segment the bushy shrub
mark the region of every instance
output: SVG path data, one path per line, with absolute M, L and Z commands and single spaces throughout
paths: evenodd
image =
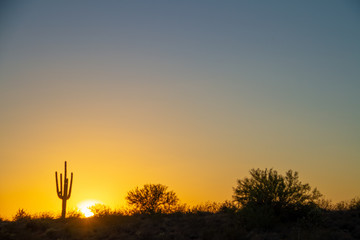
M 246 177 L 242 180 L 238 180 L 238 184 L 234 191 L 233 197 L 235 202 L 239 203 L 242 208 L 253 209 L 261 209 L 278 217 L 288 220 L 294 220 L 300 217 L 306 216 L 308 211 L 313 207 L 316 207 L 315 201 L 322 196 L 316 188 L 312 190 L 309 184 L 302 184 L 299 180 L 298 173 L 291 170 L 287 171 L 285 176 L 280 175 L 273 169 L 268 170 L 252 169 L 250 172 L 251 177 Z
M 347 210 L 360 210 L 360 199 L 359 197 L 355 197 L 349 201 L 342 201 L 336 204 L 335 207 L 336 210 L 344 211 Z
M 35 219 L 46 220 L 54 219 L 55 217 L 53 213 L 49 212 L 41 212 L 43 213 L 39 213 L 32 216 L 34 217 L 31 218 Z
M 225 202 L 220 205 L 219 212 L 228 213 L 235 213 L 239 208 L 237 204 L 236 204 L 232 201 L 230 201 L 226 200 Z
M 176 205 L 172 207 L 172 212 L 170 213 L 185 214 L 191 212 L 191 209 L 187 204 L 183 203 L 177 203 Z
M 316 204 L 321 210 L 330 211 L 335 209 L 335 207 L 331 200 L 329 200 L 324 198 L 320 198 L 314 202 L 316 203 Z
M 133 190 L 129 191 L 126 197 L 126 199 L 129 205 L 132 206 L 134 213 L 153 214 L 158 213 L 169 213 L 173 212 L 177 205 L 179 200 L 175 193 L 167 190 L 167 186 L 160 184 L 146 184 L 141 189 L 137 187 Z
M 83 217 L 83 215 L 81 211 L 77 209 L 69 211 L 68 210 L 67 217 L 70 218 L 79 218 Z
M 31 215 L 28 213 L 23 209 L 18 209 L 18 210 L 13 219 L 14 221 L 18 221 L 29 220 L 31 219 Z
M 193 206 L 190 210 L 193 213 L 214 213 L 218 212 L 221 206 L 222 205 L 216 202 L 211 202 L 209 201 L 207 202 Z
M 90 211 L 94 214 L 94 217 L 102 217 L 110 215 L 112 213 L 110 208 L 103 204 L 99 204 L 99 203 L 89 207 Z
M 360 198 L 358 197 L 353 198 L 350 202 L 350 204 L 349 209 L 352 210 L 360 210 Z

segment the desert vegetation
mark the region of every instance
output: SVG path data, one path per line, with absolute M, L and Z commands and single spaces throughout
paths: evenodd
M 102 204 L 97 204 L 89 208 L 95 215 L 89 218 L 84 218 L 79 211 L 69 211 L 65 219 L 50 213 L 44 213 L 36 215 L 30 215 L 24 209 L 19 209 L 12 221 L 0 219 L 0 239 L 167 239 L 274 239 L 311 239 L 360 239 L 360 199 L 356 197 L 351 200 L 335 203 L 325 199 L 316 188 L 312 188 L 309 184 L 300 182 L 299 173 L 289 170 L 283 175 L 272 169 L 251 169 L 250 176 L 238 180 L 236 185 L 233 189 L 233 199 L 222 203 L 208 202 L 195 206 L 189 206 L 180 202 L 175 192 L 160 184 L 147 184 L 140 188 L 138 187 L 128 192 L 126 199 L 129 205 L 122 209 L 113 210 Z
M 133 213 L 147 214 L 164 213 L 171 213 L 175 211 L 179 200 L 174 191 L 167 191 L 167 186 L 160 184 L 146 184 L 140 190 L 137 186 L 135 190 L 129 191 L 126 197 L 128 204 L 132 207 Z

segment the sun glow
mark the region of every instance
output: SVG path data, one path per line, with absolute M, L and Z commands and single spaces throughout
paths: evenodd
M 87 200 L 82 202 L 78 204 L 77 205 L 77 206 L 81 212 L 86 218 L 91 217 L 95 214 L 90 210 L 90 207 L 96 205 L 94 204 L 98 204 L 102 202 L 95 200 Z

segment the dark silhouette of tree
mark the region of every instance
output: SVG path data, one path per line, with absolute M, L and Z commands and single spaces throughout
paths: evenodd
M 145 184 L 142 189 L 137 188 L 128 192 L 126 198 L 128 204 L 132 206 L 135 213 L 153 214 L 158 213 L 171 213 L 178 203 L 179 199 L 173 191 L 167 191 L 167 186 L 160 184 Z
M 242 180 L 238 180 L 238 184 L 236 188 L 234 188 L 234 193 L 233 197 L 235 202 L 239 203 L 242 208 L 259 209 L 263 209 L 278 216 L 297 217 L 304 214 L 312 206 L 316 206 L 315 201 L 322 196 L 316 188 L 312 190 L 309 184 L 304 184 L 299 181 L 298 172 L 294 172 L 291 170 L 287 171 L 285 176 L 278 174 L 276 170 L 271 169 L 269 170 L 251 169 L 250 172 L 251 177 L 246 177 Z

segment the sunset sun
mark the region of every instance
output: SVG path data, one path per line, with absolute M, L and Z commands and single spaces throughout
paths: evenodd
M 94 200 L 85 200 L 87 201 L 80 202 L 77 206 L 81 212 L 86 218 L 91 217 L 95 214 L 90 210 L 90 206 L 91 207 L 102 202 Z

